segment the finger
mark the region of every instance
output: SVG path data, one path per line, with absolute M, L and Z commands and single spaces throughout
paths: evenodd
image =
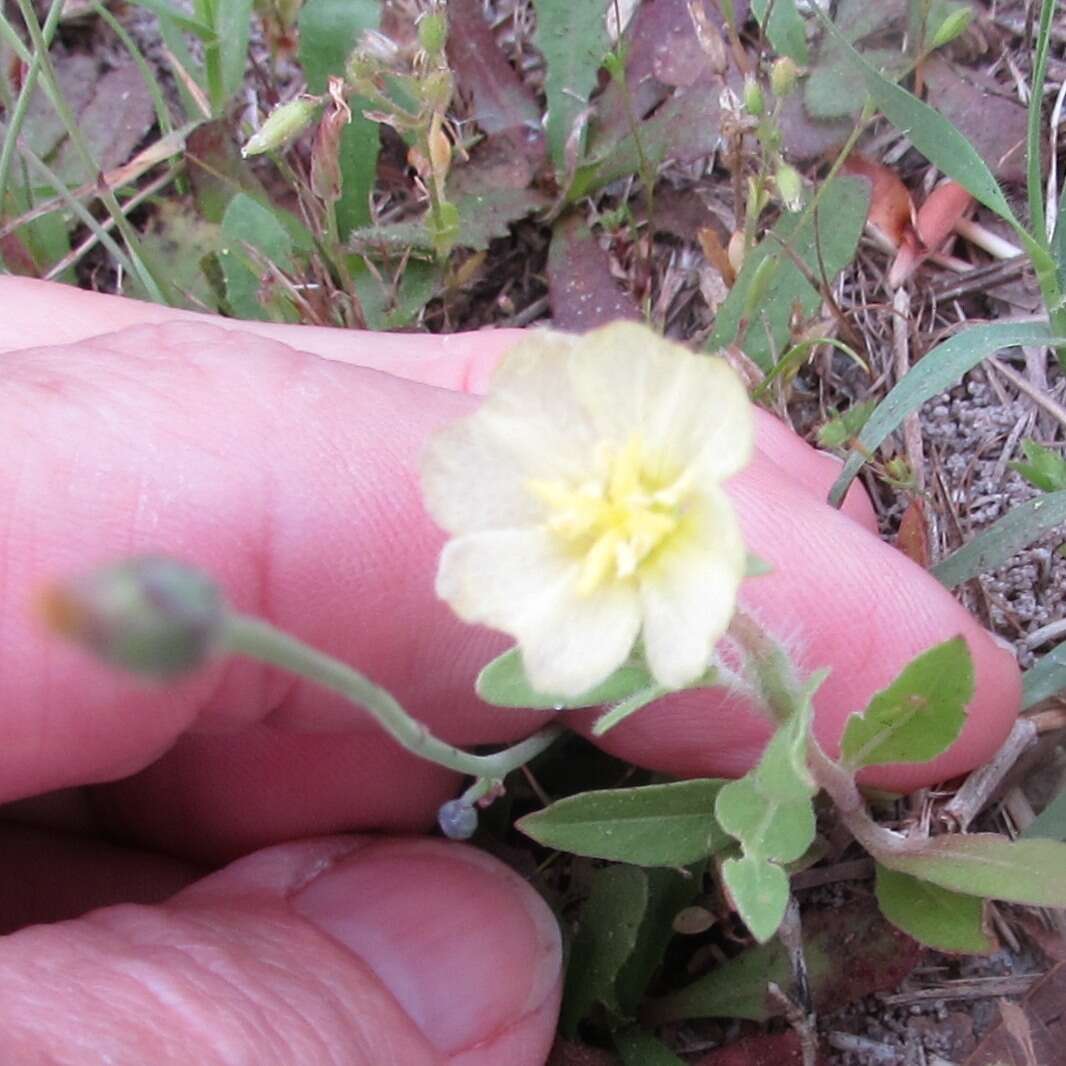
M 450 334 L 386 334 L 310 326 L 233 320 L 22 278 L 0 277 L 0 307 L 7 331 L 0 339 L 0 351 L 37 346 L 74 343 L 130 326 L 182 322 L 200 323 L 278 341 L 324 358 L 379 370 L 400 378 L 473 395 L 484 394 L 499 358 L 525 335 L 523 330 L 506 329 Z M 759 410 L 759 449 L 788 475 L 821 499 L 825 497 L 840 471 L 839 460 L 808 445 L 770 414 Z M 876 530 L 876 520 L 864 489 L 855 484 L 841 505 L 846 514 Z
M 243 1062 L 345 1066 L 427 1066 L 542 1065 L 552 1041 L 560 992 L 561 954 L 557 925 L 539 896 L 503 864 L 473 849 L 424 840 L 361 841 L 332 837 L 257 853 L 191 887 L 163 906 L 116 906 L 61 925 L 32 927 L 0 940 L 0 1012 L 9 1061 L 71 1063 L 103 1060 L 117 1065 Z
M 350 826 L 423 825 L 451 786 L 449 776 L 408 758 L 342 702 L 244 663 L 159 691 L 118 677 L 47 641 L 27 623 L 23 607 L 40 583 L 105 556 L 154 549 L 190 557 L 218 575 L 235 601 L 369 671 L 419 717 L 455 743 L 500 740 L 525 733 L 540 716 L 485 711 L 469 698 L 476 671 L 506 644 L 502 638 L 462 627 L 432 596 L 432 575 L 441 538 L 421 512 L 415 470 L 426 433 L 437 423 L 470 410 L 470 400 L 291 352 L 269 343 L 196 325 L 137 329 L 85 347 L 9 355 L 0 392 L 0 421 L 14 446 L 0 473 L 0 501 L 6 507 L 0 657 L 0 711 L 9 795 L 122 776 L 147 765 L 188 729 L 265 723 L 240 739 L 187 737 L 151 770 L 120 788 L 122 818 L 165 847 L 168 831 L 201 849 L 185 852 L 205 858 L 290 834 Z M 819 504 L 772 464 L 758 459 L 739 498 L 753 550 L 776 563 L 780 574 L 751 583 L 774 601 L 766 608 L 774 624 L 807 640 L 813 666 L 829 665 L 853 687 L 819 703 L 831 724 L 858 707 L 908 659 L 922 637 L 973 625 L 944 591 L 854 523 Z M 672 717 L 663 733 L 626 749 L 642 764 L 676 764 L 685 752 L 699 751 L 701 772 L 745 768 L 766 737 L 760 720 L 727 707 L 722 716 Z M 983 691 L 953 765 L 975 764 L 996 748 L 1016 709 L 1017 672 L 984 634 L 972 639 Z M 337 736 L 295 736 L 267 726 L 266 719 L 345 731 Z

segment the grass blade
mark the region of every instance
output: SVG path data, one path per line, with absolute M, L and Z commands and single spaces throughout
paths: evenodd
M 932 573 L 948 588 L 953 588 L 965 581 L 999 566 L 1044 534 L 1066 521 L 1066 490 L 1043 495 L 1016 507 L 968 543 L 947 557 L 932 569 Z
M 820 8 L 816 9 L 827 31 L 835 37 L 842 56 L 861 75 L 875 104 L 888 120 L 909 138 L 917 150 L 947 175 L 961 184 L 980 202 L 1009 222 L 1018 230 L 1023 231 L 992 172 L 968 140 L 940 113 L 882 74 L 859 53 Z
M 1028 709 L 1066 689 L 1066 644 L 1063 644 L 1038 660 L 1023 676 L 1022 710 Z
M 951 386 L 983 360 L 1003 348 L 1021 345 L 1057 345 L 1064 342 L 1052 336 L 1046 324 L 1041 322 L 1002 322 L 971 328 L 957 334 L 928 353 L 895 385 L 874 411 L 856 439 L 854 449 L 829 494 L 829 503 L 838 506 L 853 479 L 867 460 L 904 419 L 928 400 Z

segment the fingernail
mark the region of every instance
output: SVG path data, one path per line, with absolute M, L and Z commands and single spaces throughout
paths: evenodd
M 529 885 L 497 860 L 464 845 L 428 840 L 401 840 L 368 844 L 323 872 L 291 900 L 295 911 L 365 961 L 439 1052 L 452 1055 L 491 1039 L 543 1005 L 557 990 L 561 968 L 559 929 L 549 909 Z

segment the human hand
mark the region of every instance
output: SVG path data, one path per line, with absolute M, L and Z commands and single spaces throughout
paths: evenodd
M 26 605 L 44 583 L 114 557 L 153 549 L 189 559 L 216 576 L 238 608 L 257 613 L 364 670 L 444 738 L 462 745 L 511 739 L 534 728 L 541 716 L 492 713 L 472 699 L 472 677 L 505 642 L 461 626 L 432 595 L 432 575 L 441 541 L 420 507 L 417 458 L 429 430 L 467 411 L 514 334 L 503 331 L 446 338 L 392 337 L 214 320 L 13 279 L 0 279 L 0 310 L 7 325 L 0 409 L 8 454 L 0 474 L 5 530 L 0 607 L 0 722 L 6 755 L 0 798 L 16 799 L 68 788 L 62 796 L 21 804 L 20 819 L 105 833 L 196 862 L 214 863 L 276 843 L 348 829 L 423 829 L 457 784 L 450 775 L 412 759 L 337 699 L 248 663 L 221 664 L 164 691 L 119 677 L 48 641 L 29 621 Z M 410 840 L 360 846 L 347 837 L 276 846 L 213 875 L 161 908 L 110 910 L 68 925 L 26 931 L 0 948 L 0 1002 L 12 1005 L 28 1052 L 57 1048 L 75 1062 L 89 1032 L 123 1061 L 394 1062 L 538 1063 L 550 1041 L 559 986 L 559 949 L 550 918 L 527 887 L 501 867 L 461 846 Z M 1017 710 L 1019 683 L 1015 664 L 933 580 L 873 535 L 869 506 L 855 493 L 841 516 L 820 502 L 836 468 L 767 416 L 760 423 L 760 457 L 731 486 L 752 550 L 777 569 L 745 587 L 744 597 L 771 627 L 798 638 L 806 665 L 834 667 L 818 699 L 818 734 L 831 747 L 845 719 L 919 650 L 962 631 L 974 653 L 978 690 L 963 737 L 930 767 L 883 768 L 870 782 L 907 789 L 967 770 L 995 751 Z M 737 774 L 750 766 L 767 734 L 762 722 L 734 700 L 709 709 L 705 697 L 678 696 L 629 720 L 605 738 L 613 752 L 674 773 Z M 160 897 L 196 876 L 193 868 L 20 831 L 8 848 L 27 860 L 15 882 L 33 896 L 35 919 L 62 913 L 61 891 L 77 876 L 82 904 Z M 314 905 L 330 914 L 326 937 L 305 919 Z

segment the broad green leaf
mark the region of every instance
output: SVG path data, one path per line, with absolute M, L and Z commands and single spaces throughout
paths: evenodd
M 856 115 L 863 105 L 866 95 L 863 74 L 854 67 L 849 56 L 831 40 L 827 45 L 804 85 L 804 102 L 808 113 L 815 119 L 827 120 Z M 862 52 L 866 61 L 879 70 L 893 75 L 906 64 L 908 58 L 897 49 L 873 49 Z
M 766 943 L 776 932 L 784 916 L 789 896 L 789 878 L 782 868 L 757 854 L 746 854 L 739 859 L 728 859 L 722 865 L 722 875 L 724 884 L 742 920 L 759 943 Z
M 475 683 L 476 694 L 486 702 L 501 707 L 559 710 L 595 706 L 623 700 L 653 683 L 645 667 L 634 664 L 623 665 L 604 682 L 578 697 L 565 698 L 555 695 L 539 693 L 529 682 L 522 664 L 520 652 L 517 646 L 502 654 L 482 669 Z
M 1023 832 L 1023 838 L 1044 838 L 1060 841 L 1066 841 L 1066 790 L 1060 792 L 1045 808 L 1040 814 Z
M 874 857 L 885 866 L 962 894 L 1037 906 L 1066 908 L 1066 844 L 1046 839 L 1026 839 L 1015 841 L 993 834 L 943 835 L 931 839 L 920 846 L 913 845 L 904 850 L 878 850 Z
M 809 796 L 782 802 L 771 802 L 759 789 L 752 777 L 747 776 L 722 787 L 715 808 L 715 815 L 721 828 L 744 844 L 746 851 L 754 851 L 767 858 L 784 863 L 793 862 L 803 855 L 813 841 L 816 829 L 813 807 Z
M 998 944 L 987 928 L 984 899 L 960 894 L 878 864 L 876 868 L 876 897 L 882 912 L 893 924 L 921 943 L 940 951 L 973 955 L 992 953 Z
M 853 451 L 829 494 L 830 503 L 838 506 L 850 484 L 865 462 L 893 431 L 899 427 L 907 416 L 920 408 L 922 404 L 950 387 L 987 357 L 1004 348 L 1022 345 L 1059 345 L 1065 341 L 1052 335 L 1046 324 L 1038 322 L 1002 322 L 966 329 L 928 352 L 890 391 L 870 417 L 858 437 Z
M 645 866 L 684 866 L 713 854 L 730 841 L 715 820 L 715 801 L 723 781 L 707 779 L 583 793 L 557 801 L 547 808 L 519 819 L 516 827 L 545 847 L 587 856 Z
M 787 214 L 748 256 L 738 278 L 718 313 L 715 330 L 708 343 L 708 350 L 718 350 L 737 342 L 764 371 L 770 372 L 778 355 L 788 346 L 792 319 L 797 306 L 806 314 L 813 314 L 822 303 L 821 296 L 783 248 L 787 245 L 814 278 L 820 278 L 823 264 L 828 283 L 852 260 L 864 225 L 869 203 L 869 183 L 853 177 L 838 177 L 824 189 L 818 211 L 797 215 Z M 766 260 L 773 260 L 774 268 L 768 277 Z M 755 290 L 765 282 L 761 295 Z
M 595 1005 L 600 1004 L 613 1016 L 618 1017 L 621 1013 L 615 990 L 616 981 L 636 945 L 649 900 L 648 880 L 645 872 L 633 866 L 617 865 L 599 869 L 594 875 L 590 894 L 582 908 L 578 930 L 570 955 L 561 1023 L 563 1031 L 573 1035 L 577 1025 Z
M 343 75 L 348 57 L 364 31 L 377 28 L 381 6 L 378 0 L 305 0 L 299 15 L 299 58 L 311 93 L 321 93 L 326 90 L 329 75 Z M 338 224 L 342 238 L 346 238 L 350 230 L 370 224 L 369 199 L 376 173 L 379 145 L 378 126 L 362 115 L 367 102 L 355 97 L 350 102 L 352 119 L 342 134 L 339 157 L 342 176 L 342 195 L 336 206 Z
M 796 0 L 752 0 L 751 8 L 776 52 L 791 57 L 797 64 L 806 65 L 809 58 L 806 40 L 806 23 L 797 10 Z
M 1028 439 L 1021 442 L 1021 446 L 1027 462 L 1014 462 L 1007 464 L 1036 487 L 1046 492 L 1066 490 L 1066 459 L 1056 453 L 1032 440 Z
M 623 1013 L 635 1016 L 662 961 L 668 946 L 675 936 L 674 923 L 679 913 L 692 903 L 701 889 L 706 863 L 701 862 L 687 870 L 659 868 L 647 871 L 648 901 L 635 945 L 615 983 L 616 996 Z
M 222 242 L 218 255 L 225 279 L 227 301 L 238 318 L 252 320 L 270 318 L 259 297 L 262 269 L 248 253 L 245 244 L 285 272 L 293 269 L 293 246 L 288 232 L 272 211 L 247 194 L 239 192 L 229 203 L 223 216 L 221 227 Z
M 223 91 L 227 99 L 242 86 L 247 59 L 251 28 L 253 0 L 215 0 L 215 29 L 220 46 Z
M 984 161 L 967 139 L 940 113 L 882 74 L 860 54 L 834 26 L 826 16 L 821 15 L 822 21 L 849 63 L 862 75 L 867 90 L 875 104 L 888 120 L 905 134 L 917 150 L 947 175 L 961 184 L 979 201 L 1016 227 L 1020 227 L 997 181 Z
M 872 765 L 925 762 L 944 752 L 958 736 L 965 721 L 965 708 L 973 696 L 974 684 L 972 660 L 965 639 L 959 636 L 934 647 L 911 661 L 887 688 L 875 694 L 864 711 L 848 718 L 841 744 L 842 761 L 850 770 Z
M 971 578 L 1000 566 L 1031 543 L 1066 521 L 1066 489 L 1036 498 L 1014 508 L 967 544 L 944 559 L 931 572 L 947 587 L 952 588 Z
M 1062 644 L 1041 658 L 1027 671 L 1023 674 L 1023 688 L 1022 709 L 1026 710 L 1066 689 L 1066 644 Z
M 557 171 L 561 176 L 569 170 L 567 156 L 576 123 L 588 105 L 589 96 L 597 84 L 598 72 L 608 47 L 604 6 L 597 3 L 575 3 L 571 0 L 534 0 L 537 22 L 535 41 L 546 62 L 545 90 L 548 108 L 547 138 L 549 150 Z M 580 149 L 573 162 L 580 161 Z
M 632 1027 L 613 1034 L 614 1043 L 624 1066 L 685 1066 L 685 1063 L 648 1031 L 636 1027 Z

